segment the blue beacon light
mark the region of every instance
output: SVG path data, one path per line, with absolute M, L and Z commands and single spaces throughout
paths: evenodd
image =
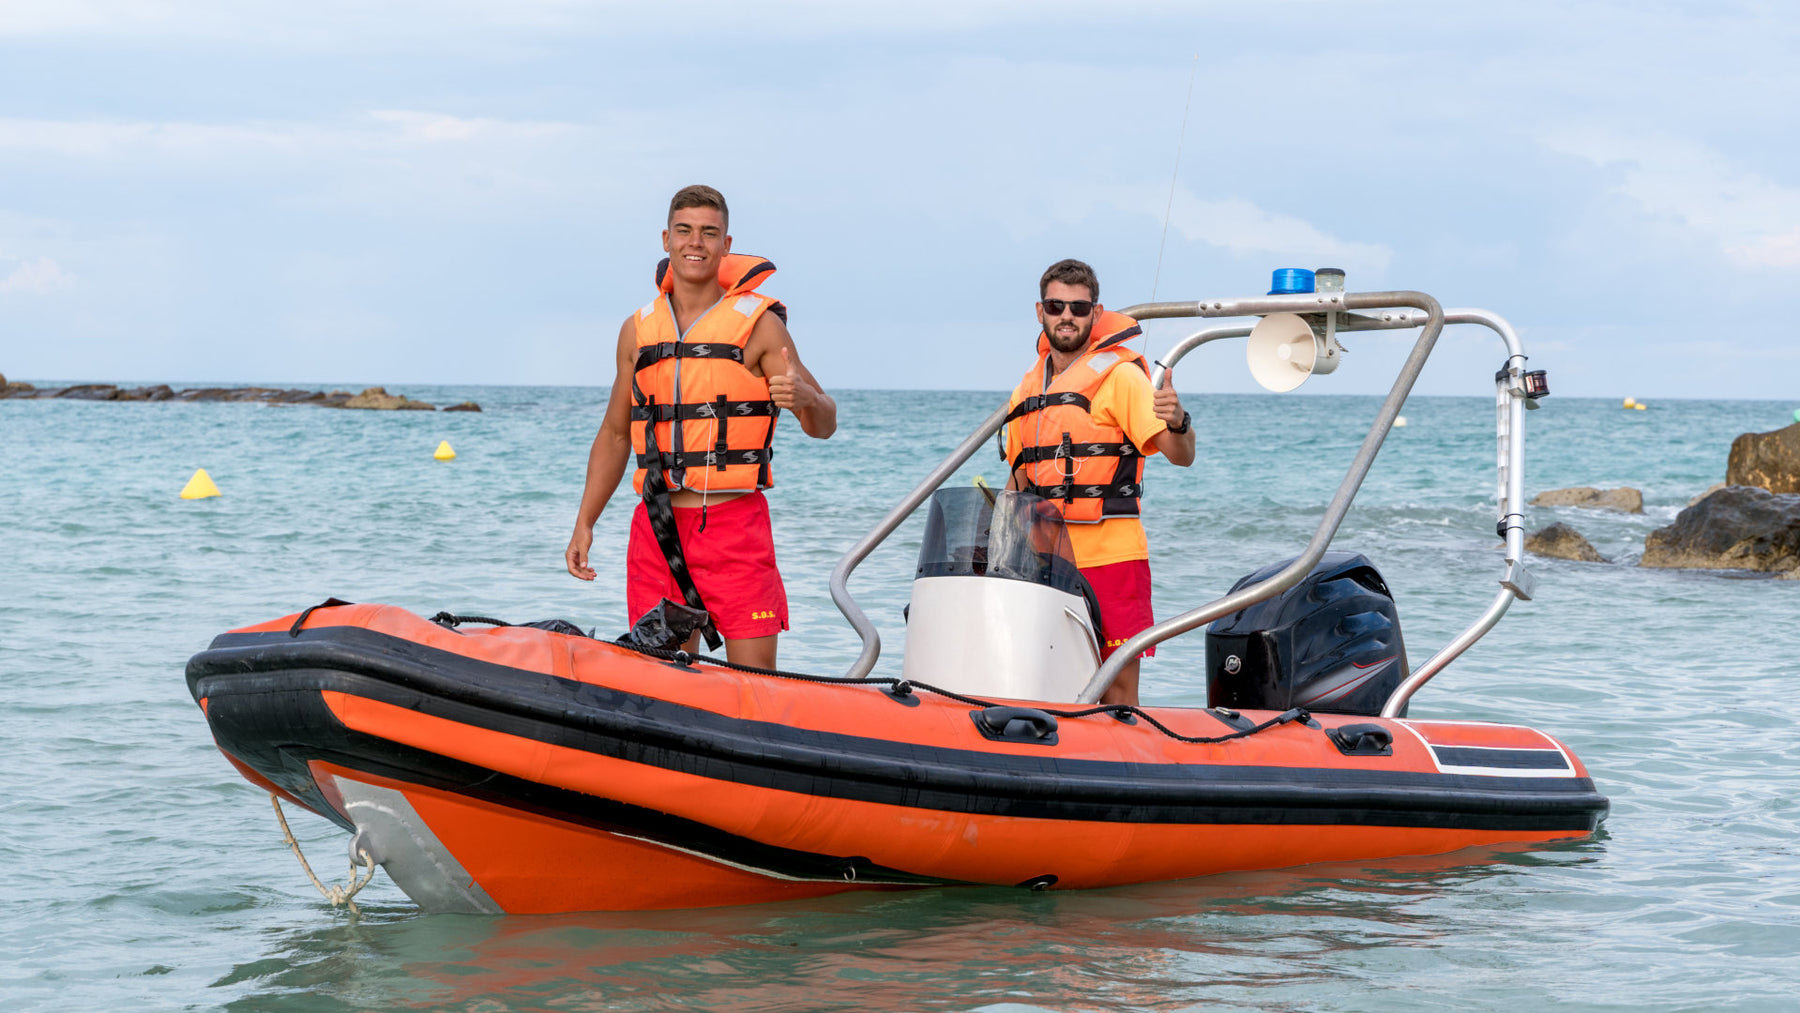
M 1272 285 L 1269 295 L 1281 295 L 1313 293 L 1315 280 L 1314 271 L 1296 268 L 1284 268 L 1273 271 Z

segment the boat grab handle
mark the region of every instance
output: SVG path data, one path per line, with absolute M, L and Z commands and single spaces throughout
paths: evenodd
M 980 733 L 989 740 L 1054 745 L 1058 742 L 1057 718 L 1040 709 L 1012 706 L 991 706 L 969 712 Z

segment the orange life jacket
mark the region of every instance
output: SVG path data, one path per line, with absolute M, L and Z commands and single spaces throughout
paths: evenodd
M 771 310 L 785 322 L 786 306 L 753 290 L 775 272 L 774 264 L 760 257 L 732 254 L 722 258 L 718 280 L 725 293 L 682 334 L 678 331 L 669 295 L 674 285 L 667 257 L 657 266 L 658 297 L 638 312 L 636 323 L 637 358 L 632 383 L 631 437 L 637 463 L 633 486 L 641 495 L 647 468 L 661 468 L 669 488 L 719 493 L 757 491 L 771 486 L 772 438 L 779 410 L 770 399 L 768 379 L 754 375 L 744 361 L 744 348 L 761 314 Z
M 1091 401 L 1112 370 L 1129 364 L 1148 373 L 1143 356 L 1122 343 L 1143 333 L 1134 319 L 1108 310 L 1095 321 L 1088 350 L 1047 383 L 1049 339 L 1039 336 L 1037 361 L 1012 394 L 1004 428 L 1003 457 L 1010 453 L 1012 473 L 1022 473 L 1023 488 L 1057 504 L 1068 523 L 1097 523 L 1109 517 L 1137 517 L 1145 456 L 1118 427 L 1100 424 L 1090 413 Z

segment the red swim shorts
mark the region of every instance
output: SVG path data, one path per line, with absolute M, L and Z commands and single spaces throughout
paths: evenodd
M 788 628 L 788 603 L 776 560 L 766 499 L 760 492 L 705 507 L 705 529 L 701 529 L 702 508 L 674 508 L 676 525 L 689 572 L 720 634 L 727 639 L 748 639 L 774 635 Z M 633 622 L 665 598 L 685 603 L 650 526 L 644 504 L 640 500 L 632 517 L 627 556 L 627 622 Z
M 1154 624 L 1151 596 L 1151 572 L 1147 560 L 1139 559 L 1080 569 L 1094 591 L 1099 603 L 1103 627 L 1102 659 L 1106 658 L 1132 636 Z M 1156 650 L 1153 645 L 1138 657 L 1153 656 Z

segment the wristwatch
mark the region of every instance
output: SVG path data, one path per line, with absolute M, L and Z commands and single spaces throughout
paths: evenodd
M 1191 414 L 1185 410 L 1178 426 L 1168 426 L 1168 431 L 1178 435 L 1184 435 L 1189 432 L 1191 423 Z

